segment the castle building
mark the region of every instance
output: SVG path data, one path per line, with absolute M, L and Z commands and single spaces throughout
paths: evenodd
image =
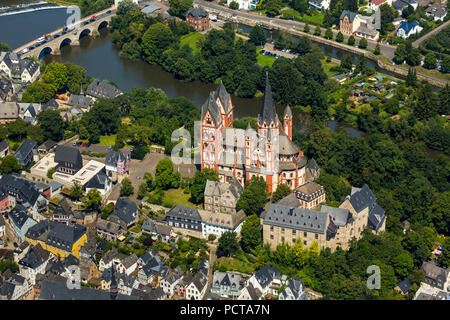
M 283 118 L 280 122 L 276 112 L 269 79 L 266 75 L 266 86 L 261 111 L 258 116 L 257 131 L 253 130 L 249 125 L 246 130 L 233 128 L 233 113 L 234 107 L 229 94 L 221 81 L 217 90 L 211 93 L 202 107 L 202 118 L 200 139 L 201 143 L 201 168 L 210 168 L 216 171 L 221 182 L 230 182 L 234 176 L 242 185 L 254 176 L 263 177 L 267 184 L 270 193 L 276 190 L 277 186 L 283 183 L 289 186 L 292 190 L 317 177 L 319 170 L 314 162 L 314 173 L 307 174 L 307 161 L 302 152 L 292 140 L 292 112 L 289 106 L 285 108 Z

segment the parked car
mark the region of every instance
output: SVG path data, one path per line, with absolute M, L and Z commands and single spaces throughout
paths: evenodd
M 111 10 L 109 10 L 105 12 L 107 13 L 105 14 L 110 14 L 111 12 Z
M 92 144 L 89 142 L 88 142 L 86 143 L 86 147 L 88 147 Z
M 85 25 L 89 24 L 89 21 L 84 21 L 83 25 L 84 24 Z
M 20 52 L 23 54 L 29 51 L 29 49 L 27 48 L 24 49 Z

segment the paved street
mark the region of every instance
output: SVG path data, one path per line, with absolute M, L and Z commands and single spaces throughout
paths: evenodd
M 421 42 L 430 37 L 436 34 L 442 30 L 450 24 L 450 20 L 447 21 L 438 27 L 429 32 L 423 36 L 412 43 L 413 47 L 418 48 Z
M 277 27 L 285 29 L 294 29 L 295 26 L 296 31 L 303 31 L 305 23 L 297 21 L 280 19 L 278 18 L 272 18 L 259 14 L 249 12 L 234 10 L 228 8 L 217 4 L 217 2 L 211 2 L 203 0 L 194 0 L 194 3 L 202 6 L 206 8 L 217 12 L 224 13 L 229 16 L 238 17 L 250 20 L 254 22 L 264 23 L 273 27 L 277 28 Z M 381 53 L 388 58 L 391 59 L 394 57 L 395 46 L 392 46 L 386 43 L 380 43 Z M 368 40 L 368 49 L 374 49 L 377 43 L 376 41 Z M 316 26 L 310 25 L 311 32 L 313 32 Z M 344 34 L 344 42 L 346 42 L 349 36 Z M 335 38 L 338 31 L 334 30 L 333 29 L 334 37 Z M 325 32 L 326 28 L 322 28 L 322 36 Z M 358 44 L 358 37 L 357 42 Z

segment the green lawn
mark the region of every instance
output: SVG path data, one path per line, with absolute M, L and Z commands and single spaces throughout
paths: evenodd
M 276 58 L 268 56 L 263 55 L 259 53 L 262 50 L 258 48 L 257 51 L 257 61 L 262 67 L 267 66 L 271 67 L 274 62 L 275 62 Z
M 339 66 L 339 64 L 332 62 L 326 62 L 326 59 L 322 60 L 321 59 L 323 69 L 325 73 L 326 73 L 328 77 L 334 76 L 335 75 L 339 73 L 337 72 L 330 71 L 331 68 L 335 66 Z
M 306 22 L 313 25 L 322 25 L 324 17 L 324 15 L 318 12 L 313 12 L 315 13 L 311 16 L 305 14 L 301 14 L 297 11 L 293 9 L 287 9 L 282 12 L 282 16 L 285 17 L 290 17 L 294 16 L 294 19 L 298 21 L 305 22 Z
M 109 136 L 100 136 L 100 140 L 98 144 L 101 145 L 106 146 L 115 145 L 116 137 L 116 135 L 111 135 Z
M 190 195 L 191 194 L 185 194 L 182 189 L 171 189 L 164 191 L 163 204 L 163 205 L 167 207 L 171 207 L 174 205 L 182 205 L 192 207 L 196 207 L 201 208 L 201 206 L 197 206 L 189 201 Z
M 222 257 L 218 259 L 217 260 L 215 264 L 218 270 L 221 266 L 225 267 L 227 271 L 237 271 L 245 273 L 251 273 L 255 271 L 255 264 L 250 263 L 249 261 L 244 261 L 246 260 L 240 261 L 239 259 L 232 257 Z
M 200 48 L 197 45 L 197 41 L 201 38 L 205 38 L 205 35 L 198 32 L 192 32 L 182 37 L 180 41 L 180 47 L 181 47 L 187 44 L 188 45 L 192 48 L 194 54 L 199 52 Z

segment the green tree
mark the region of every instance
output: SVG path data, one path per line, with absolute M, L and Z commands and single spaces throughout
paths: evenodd
M 365 37 L 363 37 L 359 42 L 359 48 L 364 49 L 366 49 L 368 45 L 368 43 Z
M 440 257 L 440 262 L 444 268 L 446 268 L 450 267 L 450 237 L 447 237 L 442 245 L 444 249 Z
M 328 28 L 327 28 L 325 32 L 325 36 L 323 36 L 327 39 L 332 39 L 333 37 L 333 33 L 330 27 Z
M 446 72 L 446 73 L 450 72 L 450 55 L 446 55 L 441 62 L 441 64 L 442 72 Z
M 156 167 L 155 178 L 155 187 L 164 190 L 171 188 L 178 188 L 179 186 L 181 177 L 179 172 L 173 172 L 174 168 L 173 162 L 168 158 L 166 158 L 159 161 Z
M 311 52 L 312 50 L 312 43 L 311 41 L 308 37 L 304 36 L 303 36 L 298 39 L 298 43 L 296 47 L 296 51 L 300 54 L 298 55 L 304 55 Z
M 86 209 L 98 210 L 100 206 L 102 201 L 102 197 L 100 192 L 95 188 L 94 188 L 90 190 L 89 190 L 83 199 L 83 202 Z
M 224 256 L 230 257 L 231 256 L 239 250 L 239 244 L 237 240 L 237 234 L 236 232 L 226 231 L 221 236 L 218 241 L 218 249 L 222 252 Z
M 340 66 L 345 69 L 347 70 L 351 70 L 353 66 L 352 57 L 349 55 L 345 55 L 341 62 Z
M 7 44 L 2 42 L 0 42 L 0 52 L 4 52 L 11 51 L 11 47 Z
M 409 64 L 411 66 L 415 66 L 420 64 L 421 59 L 420 50 L 411 46 L 410 48 L 405 51 L 408 52 L 408 53 L 405 59 L 408 65 Z
M 76 181 L 75 181 L 70 190 L 70 196 L 77 200 L 81 199 L 84 193 L 83 190 L 83 188 L 80 182 Z
M 207 180 L 214 181 L 219 181 L 217 174 L 213 169 L 205 168 L 201 171 L 196 171 L 192 183 L 190 187 L 191 197 L 191 202 L 198 204 L 204 202 L 204 192 Z
M 410 68 L 409 67 L 408 72 L 406 79 L 406 86 L 411 87 L 416 87 L 417 81 L 416 71 L 414 68 Z
M 1 161 L 0 166 L 0 173 L 5 174 L 9 174 L 13 172 L 19 172 L 23 168 L 22 167 L 18 162 L 15 156 L 13 155 L 8 155 L 6 156 L 0 160 Z
M 263 210 L 268 197 L 267 185 L 264 179 L 260 177 L 253 176 L 248 183 L 244 189 L 243 193 L 240 198 L 237 202 L 236 207 L 238 211 L 242 210 L 248 215 L 255 214 L 259 215 Z
M 238 10 L 239 8 L 239 3 L 235 1 L 231 1 L 229 5 L 229 8 L 234 10 Z
M 314 33 L 315 36 L 320 36 L 321 34 L 321 30 L 320 26 L 316 26 Z
M 266 41 L 266 37 L 264 31 L 264 30 L 260 25 L 256 25 L 251 29 L 250 36 L 250 41 L 251 41 L 257 46 L 262 46 L 264 45 Z
M 399 64 L 403 63 L 406 58 L 406 56 L 407 54 L 405 45 L 402 43 L 398 45 L 394 52 L 394 61 L 398 64 Z
M 273 191 L 271 202 L 275 203 L 282 199 L 291 193 L 291 190 L 288 185 L 284 184 L 279 184 L 276 189 L 274 193 Z
M 153 190 L 154 186 L 153 181 L 153 177 L 151 173 L 150 172 L 146 172 L 143 177 L 146 182 L 147 187 L 146 185 L 147 190 Z
M 56 91 L 60 91 L 66 86 L 68 79 L 68 74 L 66 66 L 64 64 L 56 62 L 52 62 L 46 66 L 44 72 L 41 76 L 41 78 L 45 83 L 50 84 L 54 87 Z
M 414 266 L 413 260 L 410 254 L 406 251 L 405 251 L 396 256 L 393 260 L 393 265 L 395 272 L 398 276 L 401 279 L 405 278 L 413 268 Z
M 424 64 L 426 68 L 431 69 L 435 69 L 436 67 L 436 57 L 434 53 L 432 52 L 428 52 L 430 53 L 427 53 L 424 60 Z
M 28 86 L 22 96 L 22 102 L 27 103 L 45 103 L 49 101 L 53 97 L 56 92 L 55 87 L 51 84 L 45 83 L 40 81 L 36 81 Z
M 310 31 L 310 27 L 308 23 L 305 23 L 304 30 L 305 33 L 309 33 Z
M 188 12 L 189 8 L 193 7 L 193 0 L 169 0 L 170 7 L 170 11 L 175 15 L 182 18 L 186 17 L 186 16 Z
M 336 37 L 336 41 L 342 43 L 344 40 L 344 38 L 343 34 L 339 31 Z
M 147 183 L 144 182 L 139 185 L 137 196 L 138 194 L 138 199 L 141 199 L 145 197 L 148 191 L 147 188 Z
M 351 46 L 353 46 L 355 44 L 355 40 L 354 36 L 351 35 L 348 39 L 347 44 Z
M 134 192 L 134 188 L 132 184 L 130 179 L 127 177 L 126 177 L 122 180 L 120 192 L 120 196 L 129 196 L 133 194 Z
M 262 243 L 262 235 L 260 227 L 260 219 L 255 213 L 245 218 L 241 231 L 241 237 L 240 244 L 242 249 L 246 252 L 250 252 Z
M 144 34 L 142 38 L 142 45 L 143 52 L 146 58 L 146 61 L 150 63 L 161 62 L 163 57 L 163 53 L 173 42 L 174 38 L 171 29 L 167 26 L 161 23 L 157 23 L 150 26 Z
M 8 137 L 11 139 L 15 141 L 20 141 L 24 139 L 26 137 L 27 133 L 27 123 L 22 119 L 18 119 L 18 120 L 7 123 Z
M 374 53 L 375 55 L 379 55 L 381 53 L 381 49 L 379 43 L 377 43 L 376 48 L 375 46 Z
M 47 176 L 49 179 L 53 179 L 53 175 L 55 172 L 56 171 L 54 167 L 52 168 L 50 168 L 47 172 Z
M 47 109 L 38 114 L 37 118 L 39 126 L 44 130 L 45 139 L 49 139 L 57 142 L 61 141 L 64 137 L 65 122 L 63 120 L 58 110 L 51 109 Z
M 280 11 L 283 5 L 282 4 L 281 0 L 265 0 L 263 5 L 266 10 L 266 14 L 270 17 L 274 17 L 280 14 Z

